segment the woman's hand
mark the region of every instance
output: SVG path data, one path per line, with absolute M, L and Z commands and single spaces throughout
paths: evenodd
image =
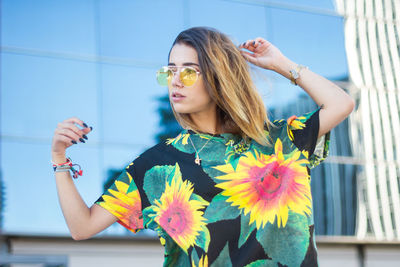
M 78 118 L 73 117 L 68 119 L 67 119 L 62 122 L 58 124 L 53 137 L 52 144 L 52 150 L 51 148 L 53 162 L 58 163 L 62 163 L 66 161 L 65 155 L 66 149 L 74 144 L 80 142 L 84 143 L 89 138 L 85 135 L 92 131 L 92 127 L 88 127 L 88 125 Z M 80 125 L 83 129 L 81 129 L 76 125 Z
M 239 46 L 240 49 L 246 49 L 249 51 L 240 50 L 244 58 L 249 62 L 255 65 L 265 69 L 274 70 L 278 64 L 279 60 L 280 60 L 284 57 L 280 50 L 268 41 L 260 37 L 253 39 L 249 40 Z

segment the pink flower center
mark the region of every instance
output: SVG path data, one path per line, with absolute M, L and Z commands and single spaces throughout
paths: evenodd
M 185 210 L 181 207 L 176 207 L 176 205 L 171 205 L 162 215 L 160 219 L 160 225 L 170 234 L 179 234 L 185 231 L 187 226 L 188 220 L 186 216 L 185 215 Z
M 287 185 L 287 180 L 290 169 L 285 166 L 280 166 L 278 162 L 273 162 L 262 168 L 258 167 L 252 167 L 250 171 L 250 177 L 252 177 L 257 192 L 260 199 L 269 200 L 273 199 L 280 195 L 285 188 L 286 183 Z
M 140 207 L 136 207 L 139 205 L 135 205 L 134 210 L 129 217 L 129 223 L 130 227 L 135 228 L 133 229 L 137 228 L 142 227 L 143 223 L 143 217 L 142 213 L 140 209 Z

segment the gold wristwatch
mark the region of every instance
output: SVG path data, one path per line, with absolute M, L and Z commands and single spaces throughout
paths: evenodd
M 288 72 L 290 72 L 290 79 L 292 84 L 297 85 L 296 78 L 297 80 L 300 76 L 299 75 L 300 72 L 303 68 L 308 69 L 308 68 L 309 67 L 298 64 L 295 69 L 292 69 Z

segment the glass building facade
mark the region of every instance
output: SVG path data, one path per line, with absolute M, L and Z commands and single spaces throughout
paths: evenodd
M 350 135 L 354 157 L 359 164 L 357 175 L 358 192 L 357 227 L 357 237 L 361 239 L 370 238 L 381 240 L 400 240 L 400 118 L 400 2 L 395 0 L 386 0 L 370 1 L 336 0 L 338 12 L 345 18 L 344 28 L 346 53 L 348 58 L 349 74 L 351 82 L 350 91 L 358 103 L 357 107 L 350 118 Z
M 290 59 L 333 81 L 347 81 L 348 73 L 344 35 L 344 17 L 336 12 L 334 1 L 250 1 L 230 0 L 188 1 L 184 0 L 164 1 L 106 1 L 100 0 L 66 1 L 1 0 L 1 104 L 1 176 L 4 186 L 4 201 L 2 205 L 2 232 L 31 235 L 69 235 L 59 206 L 50 160 L 51 139 L 58 122 L 72 116 L 78 117 L 94 128 L 87 143 L 76 145 L 68 149 L 68 155 L 84 169 L 84 175 L 75 182 L 85 201 L 90 205 L 99 197 L 110 170 L 121 169 L 147 148 L 155 144 L 163 127 L 160 123 L 160 97 L 166 96 L 166 89 L 158 86 L 155 79 L 156 70 L 167 63 L 167 56 L 173 40 L 181 30 L 194 26 L 212 26 L 227 34 L 238 44 L 260 35 L 272 42 Z M 351 155 L 348 136 L 348 125 L 346 121 L 332 132 L 331 159 L 313 171 L 313 187 L 316 233 L 326 235 L 353 235 L 355 230 L 356 192 L 354 165 L 344 164 L 340 159 Z M 272 116 L 282 118 L 314 110 L 313 101 L 285 78 L 273 72 L 253 68 L 254 79 Z M 112 226 L 104 234 L 128 234 L 121 226 Z

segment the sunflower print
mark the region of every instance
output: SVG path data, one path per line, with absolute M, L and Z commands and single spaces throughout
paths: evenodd
M 287 119 L 287 132 L 288 136 L 291 141 L 294 141 L 294 137 L 292 131 L 293 130 L 299 130 L 304 128 L 305 126 L 305 125 L 302 121 L 306 120 L 306 116 L 305 118 L 304 116 L 298 117 L 294 115 Z
M 200 258 L 199 263 L 197 266 L 198 267 L 208 267 L 208 259 L 207 255 L 204 255 Z M 195 267 L 196 267 L 196 265 L 194 261 L 192 259 L 192 266 Z
M 179 143 L 177 142 L 181 142 L 183 145 L 187 145 L 189 139 L 190 133 L 180 133 L 179 135 L 174 138 L 169 138 L 166 140 L 166 144 L 169 145 L 175 145 Z M 204 134 L 199 134 L 199 137 L 207 140 L 213 138 L 209 136 L 210 135 Z
M 318 266 L 316 248 L 315 244 L 309 169 L 324 160 L 327 155 L 329 146 L 329 133 L 318 140 L 319 115 L 317 110 L 299 117 L 294 116 L 273 122 L 273 126 L 264 132 L 271 142 L 272 146 L 263 146 L 252 140 L 245 140 L 242 136 L 230 133 L 218 135 L 201 134 L 185 129 L 177 136 L 156 145 L 143 153 L 127 166 L 125 171 L 103 195 L 96 202 L 119 218 L 119 223 L 132 231 L 143 228 L 155 231 L 165 249 L 164 266 L 266 266 Z M 204 149 L 201 156 L 206 159 L 207 164 L 199 166 L 194 163 L 194 151 L 191 139 L 196 147 L 200 147 L 209 139 L 210 146 Z
M 119 223 L 127 228 L 132 232 L 136 232 L 143 227 L 142 211 L 141 200 L 139 192 L 136 186 L 130 186 L 132 183 L 132 176 L 126 171 L 115 181 L 114 186 L 107 190 L 107 192 L 102 196 L 103 200 L 102 202 L 98 202 L 99 205 L 108 210 L 119 219 Z M 128 180 L 128 183 L 123 182 L 123 180 Z
M 150 215 L 168 234 L 183 250 L 187 252 L 188 248 L 196 244 L 196 239 L 200 232 L 205 230 L 206 220 L 203 216 L 203 210 L 209 203 L 201 198 L 191 199 L 193 191 L 193 185 L 189 180 L 182 181 L 179 175 L 175 175 L 170 182 L 166 181 L 165 190 L 160 199 L 155 200 L 155 205 L 153 205 L 154 214 Z
M 227 202 L 231 202 L 233 206 L 237 206 L 246 215 L 250 213 L 250 225 L 255 221 L 257 229 L 264 227 L 267 222 L 273 224 L 276 219 L 278 227 L 285 227 L 288 220 L 289 209 L 296 213 L 311 215 L 311 197 L 309 177 L 305 164 L 309 161 L 305 159 L 300 159 L 301 152 L 297 151 L 289 155 L 284 155 L 282 151 L 282 141 L 278 138 L 275 144 L 275 154 L 267 155 L 256 150 L 247 152 L 239 160 L 235 170 L 230 163 L 214 167 L 225 174 L 215 177 L 222 181 L 215 186 L 224 190 L 221 195 L 228 196 Z
M 174 138 L 168 138 L 166 142 L 166 144 L 170 145 L 171 144 L 176 144 L 180 141 L 181 141 L 183 145 L 187 145 L 188 143 L 188 139 L 190 135 L 191 134 L 184 133 L 180 133 L 179 135 Z

